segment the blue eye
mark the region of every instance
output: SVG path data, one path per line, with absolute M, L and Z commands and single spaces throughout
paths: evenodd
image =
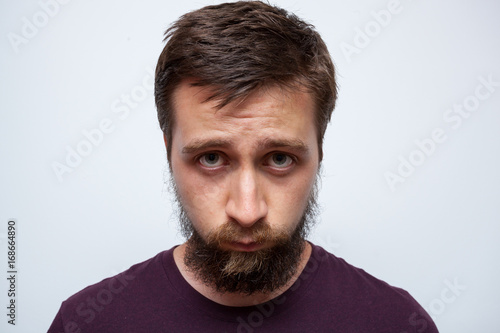
M 281 153 L 275 153 L 270 156 L 269 161 L 269 165 L 275 168 L 285 168 L 289 166 L 293 163 L 293 160 L 289 155 Z
M 217 167 L 222 165 L 224 161 L 223 160 L 218 153 L 207 153 L 199 158 L 199 161 L 204 167 L 211 168 Z

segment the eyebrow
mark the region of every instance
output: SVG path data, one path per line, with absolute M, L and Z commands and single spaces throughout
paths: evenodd
M 272 139 L 268 138 L 258 143 L 258 148 L 262 150 L 268 149 L 279 148 L 285 148 L 302 153 L 309 153 L 309 147 L 302 141 L 298 139 Z M 195 140 L 182 148 L 182 154 L 191 154 L 211 148 L 227 148 L 232 145 L 232 141 L 225 139 L 211 139 L 207 140 Z
M 303 153 L 309 153 L 309 148 L 302 140 L 296 139 L 266 139 L 259 143 L 258 147 L 261 149 L 284 148 L 292 150 Z
M 211 139 L 207 140 L 195 140 L 182 148 L 182 153 L 185 154 L 190 154 L 194 153 L 210 148 L 225 148 L 230 146 L 231 145 L 231 141 L 230 140 L 220 139 Z

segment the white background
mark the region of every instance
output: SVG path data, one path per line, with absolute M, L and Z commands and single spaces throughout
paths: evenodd
M 456 128 L 443 118 L 452 106 L 473 103 L 480 76 L 500 83 L 499 2 L 492 0 L 470 1 L 401 0 L 389 23 L 381 26 L 371 13 L 389 9 L 389 1 L 275 0 L 278 4 L 314 24 L 326 41 L 338 70 L 339 102 L 325 140 L 321 202 L 324 214 L 310 239 L 379 278 L 409 291 L 433 316 L 441 332 L 498 332 L 500 307 L 499 227 L 500 165 L 500 88 L 498 84 L 475 108 Z M 0 284 L 1 332 L 43 332 L 48 328 L 62 301 L 82 288 L 125 269 L 183 241 L 178 232 L 164 178 L 167 167 L 161 132 L 157 124 L 150 74 L 163 47 L 162 34 L 171 22 L 186 12 L 218 1 L 67 1 L 47 16 L 40 1 L 0 0 L 0 46 L 1 55 L 0 106 L 0 173 L 1 269 L 6 272 L 6 225 L 9 218 L 18 219 L 18 314 L 16 328 L 6 324 L 7 285 L 4 277 Z M 83 131 L 98 128 L 102 119 L 109 119 L 113 128 L 74 169 L 58 178 L 53 168 L 54 162 L 66 164 L 68 149 L 85 148 Z M 384 173 L 397 173 L 401 160 L 412 157 L 419 165 L 391 190 Z M 423 159 L 415 140 L 428 140 L 436 127 L 442 130 L 448 139 L 435 145 L 434 151 Z M 135 102 L 125 116 L 123 96 L 135 94 Z M 359 31 L 369 29 L 368 45 L 360 45 Z M 351 56 L 341 49 L 348 44 L 358 49 Z M 448 285 L 458 284 L 464 289 L 450 290 Z M 30 30 L 27 21 L 39 25 Z

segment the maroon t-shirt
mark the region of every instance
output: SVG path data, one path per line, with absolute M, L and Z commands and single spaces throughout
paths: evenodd
M 234 307 L 224 306 L 207 299 L 196 291 L 184 280 L 174 261 L 172 249 L 160 253 L 153 258 L 134 266 L 122 273 L 86 288 L 64 301 L 48 332 L 52 333 L 109 332 L 125 333 L 182 332 L 328 332 L 351 333 L 382 332 L 399 333 L 422 332 L 433 333 L 438 331 L 432 320 L 420 305 L 404 290 L 393 287 L 327 252 L 321 247 L 312 245 L 313 251 L 307 265 L 297 281 L 282 295 L 264 304 L 246 307 Z

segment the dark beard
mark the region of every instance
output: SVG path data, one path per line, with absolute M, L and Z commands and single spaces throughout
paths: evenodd
M 249 295 L 259 292 L 266 293 L 274 291 L 286 285 L 296 272 L 305 246 L 305 238 L 314 222 L 317 212 L 317 188 L 316 183 L 298 225 L 292 232 L 283 230 L 273 230 L 265 220 L 258 221 L 251 228 L 243 228 L 235 221 L 229 221 L 207 236 L 206 240 L 197 232 L 184 209 L 174 185 L 173 187 L 177 200 L 180 223 L 183 234 L 188 238 L 184 261 L 185 265 L 200 281 L 222 293 L 239 293 Z M 251 252 L 244 252 L 220 249 L 220 244 L 236 241 L 245 235 L 251 235 L 253 240 L 262 244 L 274 244 L 270 247 Z

